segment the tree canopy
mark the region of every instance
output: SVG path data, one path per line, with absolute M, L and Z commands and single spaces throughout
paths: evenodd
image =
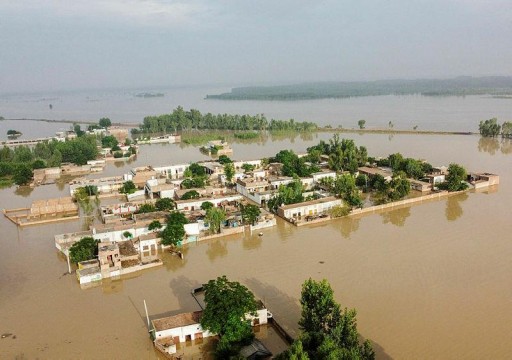
M 302 307 L 301 317 L 299 324 L 302 331 L 300 339 L 310 359 L 375 359 L 375 354 L 368 340 L 361 344 L 359 343 L 355 310 L 346 308 L 342 310 L 339 304 L 335 301 L 333 291 L 327 280 L 317 281 L 309 279 L 303 283 L 300 302 Z
M 99 241 L 91 237 L 84 237 L 70 247 L 69 252 L 70 261 L 74 263 L 78 263 L 79 262 L 93 259 L 98 253 L 98 245 Z
M 225 275 L 211 281 L 204 285 L 205 297 L 205 308 L 201 320 L 201 326 L 208 331 L 218 334 L 220 338 L 217 349 L 218 353 L 226 355 L 231 353 L 236 344 L 253 338 L 250 320 L 246 319 L 248 314 L 255 315 L 257 308 L 256 301 L 251 291 L 238 282 L 229 281 Z
M 479 126 L 479 131 L 482 136 L 487 137 L 495 137 L 499 135 L 500 133 L 501 126 L 497 123 L 497 118 L 490 118 L 492 119 L 484 120 L 480 121 Z
M 254 225 L 259 216 L 260 216 L 261 212 L 260 208 L 258 206 L 251 204 L 247 204 L 249 205 L 242 205 L 241 208 L 241 214 L 243 221 L 247 224 Z
M 206 211 L 206 215 L 205 219 L 209 224 L 210 229 L 211 233 L 215 234 L 220 232 L 222 221 L 223 223 L 226 218 L 226 216 L 225 211 L 219 208 L 212 207 Z

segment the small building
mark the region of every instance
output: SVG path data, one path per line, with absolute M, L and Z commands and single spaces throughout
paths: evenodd
M 413 179 L 409 179 L 411 186 L 412 189 L 418 191 L 423 192 L 427 192 L 432 190 L 432 184 L 428 182 Z
M 175 192 L 179 187 L 174 184 L 168 179 L 148 179 L 145 185 L 145 192 L 147 196 L 151 199 L 156 198 L 174 198 Z
M 211 161 L 207 162 L 202 162 L 198 164 L 202 166 L 205 168 L 205 172 L 209 175 L 214 175 L 216 176 L 224 173 L 224 165 L 223 165 L 218 162 L 214 161 Z
M 308 216 L 319 215 L 325 213 L 329 210 L 335 206 L 342 206 L 343 204 L 342 200 L 332 196 L 328 197 L 294 204 L 284 205 L 278 208 L 277 213 L 280 217 L 290 220 L 293 219 L 301 219 L 302 216 Z
M 469 182 L 475 187 L 473 188 L 477 189 L 494 185 L 498 185 L 499 183 L 499 176 L 495 174 L 487 173 L 472 173 L 468 176 Z
M 446 175 L 442 173 L 434 173 L 426 175 L 427 180 L 428 178 L 429 183 L 433 185 L 434 186 L 437 184 L 445 182 L 445 179 Z
M 381 175 L 386 181 L 391 181 L 392 179 L 392 175 L 393 175 L 391 171 L 383 168 L 379 168 L 369 167 L 363 166 L 365 167 L 359 167 L 358 170 L 360 174 L 366 175 L 370 177 L 377 175 Z
M 167 177 L 171 179 L 178 179 L 183 177 L 186 170 L 189 166 L 189 164 L 180 164 L 176 165 L 172 165 L 153 167 L 157 174 L 161 176 Z

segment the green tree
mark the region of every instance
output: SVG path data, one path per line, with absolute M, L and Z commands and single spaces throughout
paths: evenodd
M 301 301 L 302 311 L 299 325 L 302 331 L 302 341 L 310 359 L 366 359 L 370 360 L 375 358 L 375 354 L 368 341 L 362 344 L 359 343 L 356 318 L 356 312 L 353 308 L 341 310 L 340 306 L 334 299 L 334 294 L 330 285 L 326 280 L 318 281 L 309 279 L 302 285 Z
M 253 335 L 250 320 L 247 319 L 247 314 L 256 315 L 257 305 L 254 296 L 246 287 L 237 282 L 228 281 L 226 275 L 210 281 L 204 285 L 205 296 L 204 300 L 206 305 L 201 318 L 201 326 L 205 329 L 220 336 L 220 340 L 217 346 L 217 356 L 221 358 L 228 358 L 229 354 L 235 353 L 236 344 L 252 339 Z
M 233 178 L 235 174 L 235 169 L 233 163 L 226 163 L 224 166 L 224 173 L 228 182 L 231 183 Z
M 127 239 L 129 239 L 133 238 L 133 234 L 132 233 L 128 231 L 124 231 L 123 233 L 123 237 Z
M 57 149 L 55 149 L 52 154 L 48 160 L 47 165 L 50 167 L 58 167 L 61 165 L 62 161 L 62 153 Z
M 182 195 L 181 200 L 183 200 L 196 199 L 200 197 L 200 194 L 195 190 L 190 190 Z
M 185 232 L 183 224 L 174 224 L 168 223 L 164 230 L 161 233 L 161 243 L 164 245 L 178 245 L 180 241 L 182 241 L 185 235 Z
M 100 127 L 106 128 L 111 126 L 112 124 L 110 119 L 105 117 L 103 118 L 101 118 L 98 123 Z
M 25 185 L 29 183 L 32 179 L 33 177 L 33 170 L 28 164 L 22 163 L 16 166 L 14 170 L 13 179 L 16 185 Z
M 227 156 L 225 155 L 220 155 L 218 159 L 218 162 L 223 165 L 234 162 Z
M 362 119 L 358 121 L 358 125 L 360 129 L 364 129 L 365 128 L 366 120 Z
M 45 168 L 47 167 L 45 161 L 40 159 L 38 159 L 32 162 L 32 169 L 40 169 Z
M 119 190 L 120 193 L 129 194 L 130 194 L 134 193 L 137 189 L 137 188 L 133 182 L 134 181 L 129 180 L 125 182 L 124 182 L 120 189 Z
M 243 221 L 247 224 L 254 225 L 259 216 L 260 216 L 261 212 L 260 208 L 258 206 L 251 204 L 247 204 L 249 205 L 241 206 L 241 214 Z
M 102 137 L 101 141 L 103 149 L 104 148 L 110 148 L 113 150 L 119 150 L 118 143 L 118 141 L 114 136 L 110 135 L 108 136 L 106 136 Z
M 181 212 L 177 211 L 173 211 L 168 215 L 166 220 L 167 224 L 172 224 L 170 225 L 177 224 L 187 224 L 188 222 L 188 220 L 185 215 Z
M 241 164 L 243 165 L 241 166 L 245 173 L 247 173 L 253 171 L 255 169 L 255 165 L 254 165 L 247 163 L 243 163 L 245 164 Z
M 91 237 L 84 237 L 70 247 L 69 252 L 70 262 L 76 263 L 93 259 L 98 253 L 98 245 L 99 241 Z
M 211 208 L 207 210 L 205 219 L 209 224 L 210 230 L 212 234 L 220 233 L 221 225 L 222 222 L 225 221 L 226 217 L 224 210 L 217 208 Z
M 464 190 L 467 188 L 467 184 L 464 182 L 467 177 L 467 172 L 463 166 L 453 163 L 448 166 L 448 174 L 446 177 L 446 182 L 447 190 L 451 192 L 456 191 Z
M 155 204 L 156 210 L 160 211 L 164 211 L 173 209 L 174 207 L 174 203 L 172 199 L 168 198 L 160 198 L 156 200 Z
M 155 206 L 156 205 L 154 205 L 150 203 L 145 203 L 140 205 L 136 212 L 138 214 L 149 213 L 154 212 L 157 210 Z
M 159 220 L 153 220 L 148 226 L 148 230 L 150 231 L 154 230 L 158 230 L 162 228 L 163 227 Z
M 500 133 L 501 126 L 497 123 L 497 118 L 494 118 L 483 121 L 480 121 L 479 127 L 479 131 L 482 136 L 487 137 L 495 137 L 499 135 Z
M 210 202 L 206 201 L 207 202 L 203 202 L 200 207 L 202 210 L 207 211 L 215 206 L 214 205 L 214 204 Z
M 511 138 L 512 136 L 512 122 L 507 122 L 507 121 L 502 124 L 502 137 L 507 138 Z
M 308 360 L 310 359 L 306 351 L 304 350 L 303 345 L 301 339 L 296 339 L 291 345 L 289 349 L 275 357 L 276 360 Z

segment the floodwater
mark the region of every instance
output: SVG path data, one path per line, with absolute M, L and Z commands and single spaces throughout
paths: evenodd
M 255 114 L 265 114 L 268 118 L 306 120 L 333 127 L 356 128 L 358 120 L 365 119 L 367 128 L 387 128 L 390 121 L 398 129 L 410 130 L 416 126 L 421 130 L 456 131 L 478 131 L 479 121 L 495 117 L 502 121 L 509 120 L 512 100 L 487 96 L 445 97 L 427 97 L 418 95 L 404 96 L 382 96 L 296 101 L 232 101 L 205 99 L 206 94 L 216 94 L 229 91 L 229 88 L 202 87 L 179 87 L 181 88 L 100 90 L 31 94 L 0 94 L 0 115 L 7 119 L 47 119 L 95 121 L 102 117 L 110 117 L 114 122 L 140 123 L 145 116 L 168 113 L 180 105 L 185 109 L 195 108 L 204 113 Z M 164 97 L 143 98 L 134 96 L 143 92 L 162 92 Z M 23 137 L 41 136 L 39 127 L 32 127 L 25 132 Z M 59 124 L 54 127 L 61 130 L 69 128 L 69 124 Z M 5 133 L 0 122 L 0 137 L 6 137 Z
M 512 350 L 512 226 L 510 220 L 510 201 L 512 197 L 512 159 L 510 141 L 481 139 L 476 136 L 361 135 L 350 134 L 357 144 L 367 146 L 370 156 L 381 156 L 398 151 L 407 156 L 426 159 L 436 166 L 456 161 L 471 170 L 498 173 L 501 177 L 499 186 L 488 191 L 465 194 L 393 211 L 356 218 L 345 218 L 315 226 L 296 228 L 282 221 L 273 229 L 264 230 L 264 236 L 245 234 L 191 245 L 184 249 L 184 260 L 164 254 L 164 266 L 118 281 L 105 281 L 101 286 L 82 291 L 73 275 L 66 275 L 67 263 L 53 245 L 53 234 L 79 230 L 84 226 L 79 221 L 18 229 L 4 218 L 0 217 L 2 256 L 0 262 L 0 333 L 14 334 L 0 340 L 0 358 L 52 359 L 69 358 L 111 359 L 116 358 L 157 359 L 148 336 L 143 303 L 145 298 L 151 318 L 198 309 L 189 291 L 198 285 L 223 274 L 246 285 L 267 304 L 276 319 L 295 336 L 300 312 L 299 300 L 301 285 L 306 278 L 327 279 L 334 289 L 336 298 L 343 306 L 356 308 L 358 312 L 358 327 L 362 336 L 373 341 L 379 359 L 393 358 L 400 359 L 502 359 L 509 358 Z M 156 165 L 204 159 L 197 148 L 177 145 L 144 146 L 135 163 L 118 166 L 108 165 L 107 174 L 121 174 L 135 164 L 152 163 Z M 234 159 L 248 159 L 273 155 L 280 149 L 289 148 L 301 152 L 329 134 L 314 134 L 306 138 L 283 139 L 254 144 L 234 143 Z M 32 200 L 68 195 L 67 185 L 47 185 L 28 191 L 18 191 L 14 188 L 0 190 L 0 207 L 14 208 L 28 205 Z

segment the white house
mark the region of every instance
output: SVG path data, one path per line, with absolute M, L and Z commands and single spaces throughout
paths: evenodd
M 300 218 L 304 216 L 321 214 L 326 212 L 335 206 L 342 206 L 343 203 L 342 200 L 331 196 L 332 197 L 328 197 L 310 201 L 282 206 L 278 208 L 277 212 L 279 216 L 287 219 Z
M 177 165 L 170 165 L 164 166 L 154 167 L 154 170 L 160 175 L 162 175 L 171 179 L 183 178 L 184 174 L 184 173 L 189 166 L 189 164 L 179 164 Z
M 230 202 L 233 201 L 242 199 L 242 195 L 238 194 L 229 195 L 216 197 L 207 197 L 195 199 L 185 200 L 179 200 L 175 201 L 177 210 L 196 210 L 200 209 L 202 203 L 207 202 L 211 202 L 214 206 L 218 207 L 222 203 L 226 201 Z
M 334 171 L 320 171 L 322 172 L 313 173 L 312 176 L 315 183 L 320 181 L 321 179 L 326 178 L 336 178 L 336 172 Z
M 176 344 L 208 337 L 216 335 L 201 327 L 200 322 L 203 311 L 194 311 L 196 312 L 184 313 L 164 318 L 156 319 L 151 321 L 155 345 L 170 354 L 176 353 Z M 251 321 L 252 326 L 256 326 L 262 324 L 266 324 L 272 316 L 260 301 L 260 305 L 256 316 L 246 315 L 246 319 Z
M 145 185 L 145 192 L 150 199 L 157 198 L 174 198 L 175 190 L 180 188 L 166 179 L 149 179 Z

